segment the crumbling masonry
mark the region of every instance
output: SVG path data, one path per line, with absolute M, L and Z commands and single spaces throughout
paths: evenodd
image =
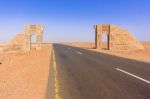
M 135 50 L 144 49 L 144 48 L 128 31 L 124 29 L 122 29 L 114 25 L 107 24 L 103 24 L 101 25 L 96 25 L 94 26 L 95 32 L 95 45 L 96 49 L 102 49 L 102 35 L 106 33 L 108 38 L 107 41 L 107 46 L 108 50 Z
M 7 46 L 5 49 L 6 50 L 15 50 L 30 51 L 31 49 L 31 45 L 32 41 L 31 39 L 34 34 L 36 37 L 36 49 L 41 49 L 42 47 L 43 39 L 43 35 L 44 27 L 40 25 L 26 25 L 25 28 L 24 32 L 20 34 L 19 34 L 13 39 L 11 41 Z
M 44 30 L 43 26 L 39 25 L 28 25 L 26 26 L 25 27 L 25 31 L 24 36 L 25 38 L 24 39 L 23 50 L 28 51 L 32 50 L 31 49 L 31 37 L 32 35 L 36 35 L 36 49 L 41 49 L 42 48 L 43 36 L 43 30 Z

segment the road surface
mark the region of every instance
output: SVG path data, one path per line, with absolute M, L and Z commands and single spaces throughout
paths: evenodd
M 68 46 L 58 44 L 54 44 L 54 49 L 52 62 L 51 66 L 49 79 L 47 91 L 46 95 L 46 99 L 150 99 L 150 64 L 148 63 L 140 62 L 123 58 L 105 54 L 103 53 L 99 53 L 79 48 Z

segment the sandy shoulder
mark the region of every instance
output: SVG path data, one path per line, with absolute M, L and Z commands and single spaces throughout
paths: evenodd
M 0 99 L 44 99 L 46 89 L 47 85 L 49 72 L 50 64 L 51 53 L 50 53 L 52 49 L 52 45 L 48 44 L 48 45 L 45 44 L 43 49 L 38 51 L 34 50 L 33 50 L 30 52 L 25 52 L 27 53 L 22 52 L 18 53 L 11 53 L 7 54 L 3 53 L 0 54 L 0 63 L 1 61 L 0 68 Z

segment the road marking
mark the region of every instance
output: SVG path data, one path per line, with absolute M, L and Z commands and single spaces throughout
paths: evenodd
M 60 95 L 59 94 L 59 87 L 58 74 L 56 61 L 55 57 L 55 53 L 53 49 L 53 56 L 54 70 L 54 89 L 55 95 L 55 99 L 61 99 Z
M 149 81 L 145 79 L 140 77 L 128 72 L 118 68 L 115 69 L 117 70 L 124 73 L 129 75 L 140 80 L 145 82 L 149 84 L 150 84 L 150 81 Z
M 79 51 L 76 53 L 82 55 L 83 53 Z

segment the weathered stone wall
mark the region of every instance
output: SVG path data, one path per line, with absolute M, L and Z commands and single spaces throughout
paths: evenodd
M 118 27 L 114 25 L 111 25 L 107 24 L 105 25 L 97 25 L 95 26 L 96 36 L 95 40 L 96 42 L 96 47 L 97 49 L 101 49 L 102 47 L 102 36 L 105 32 L 108 36 L 108 49 L 111 50 L 140 50 L 145 48 L 139 43 L 141 42 L 138 42 L 134 36 L 126 30 Z
M 24 34 L 18 34 L 4 47 L 3 51 L 10 51 L 14 50 L 19 51 L 17 50 L 22 50 L 24 41 Z
M 5 46 L 4 51 L 15 50 L 30 51 L 31 49 L 31 42 L 32 44 L 31 39 L 32 35 L 35 35 L 36 37 L 36 49 L 41 49 L 42 47 L 43 39 L 43 35 L 44 27 L 40 25 L 26 25 L 23 33 L 16 35 L 16 37 L 14 38 Z
M 24 40 L 24 34 L 22 33 L 23 34 L 18 34 L 11 40 L 10 44 L 22 45 Z

